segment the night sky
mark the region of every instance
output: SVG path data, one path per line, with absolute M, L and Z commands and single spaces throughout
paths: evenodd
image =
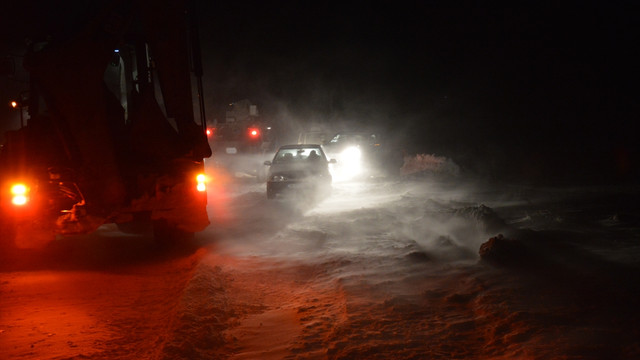
M 421 1 L 197 1 L 204 64 L 205 97 L 209 119 L 222 117 L 226 103 L 247 98 L 258 104 L 263 116 L 275 121 L 286 119 L 285 126 L 315 122 L 335 124 L 347 122 L 363 126 L 378 126 L 399 137 L 402 146 L 409 152 L 425 152 L 448 157 L 471 171 L 494 177 L 535 183 L 576 182 L 588 183 L 634 181 L 638 178 L 638 148 L 633 125 L 638 118 L 635 46 L 638 41 L 632 2 L 527 2 L 505 6 L 479 2 Z M 8 33 L 3 26 L 3 41 Z
M 584 2 L 571 5 L 540 2 L 507 6 L 473 2 L 421 1 L 409 2 L 305 2 L 279 1 L 264 3 L 233 1 L 202 6 L 201 28 L 208 83 L 207 92 L 213 103 L 221 104 L 245 97 L 258 102 L 264 110 L 277 103 L 274 116 L 284 107 L 290 115 L 302 121 L 348 121 L 386 126 L 390 131 L 404 134 L 410 141 L 404 143 L 408 150 L 434 153 L 451 158 L 468 168 L 497 177 L 511 177 L 533 182 L 577 181 L 590 182 L 629 180 L 633 173 L 638 174 L 636 135 L 632 130 L 638 114 L 635 93 L 637 77 L 633 75 L 638 59 L 634 54 L 637 40 L 631 3 Z

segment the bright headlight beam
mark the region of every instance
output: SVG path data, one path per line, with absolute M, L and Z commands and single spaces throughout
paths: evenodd
M 355 147 L 350 147 L 345 149 L 342 153 L 342 157 L 343 161 L 348 162 L 356 162 L 360 160 L 361 156 L 361 152 L 359 148 Z
M 338 156 L 338 166 L 333 167 L 332 174 L 334 176 L 334 180 L 339 181 L 343 181 L 353 179 L 361 173 L 362 165 L 362 153 L 359 147 L 351 146 L 344 149 Z

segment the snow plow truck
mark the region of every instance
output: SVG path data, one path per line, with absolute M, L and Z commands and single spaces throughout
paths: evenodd
M 91 233 L 104 224 L 115 223 L 124 232 L 150 232 L 159 242 L 171 242 L 192 236 L 208 226 L 206 183 L 203 160 L 212 154 L 206 138 L 206 124 L 203 104 L 200 55 L 193 3 L 179 0 L 134 0 L 60 3 L 71 8 L 59 13 L 69 16 L 29 41 L 22 61 L 30 79 L 23 106 L 28 116 L 21 128 L 6 132 L 0 154 L 0 241 L 3 248 L 28 248 L 41 246 L 63 235 Z

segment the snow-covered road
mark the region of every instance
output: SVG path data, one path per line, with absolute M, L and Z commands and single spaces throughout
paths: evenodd
M 92 236 L 71 238 L 41 254 L 2 268 L 0 275 L 0 358 L 185 359 L 433 359 L 470 358 L 501 359 L 524 358 L 632 358 L 640 356 L 639 304 L 637 299 L 640 245 L 637 189 L 540 189 L 447 179 L 417 178 L 335 183 L 332 195 L 319 203 L 266 200 L 263 184 L 223 181 L 211 185 L 209 211 L 212 225 L 191 244 L 168 254 L 154 249 L 148 238 L 126 238 L 108 225 Z M 478 252 L 483 242 L 504 233 L 506 247 L 494 247 L 493 262 L 481 260 Z

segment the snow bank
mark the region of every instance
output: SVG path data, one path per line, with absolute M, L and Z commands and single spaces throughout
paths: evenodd
M 400 170 L 400 174 L 403 176 L 420 173 L 432 173 L 458 176 L 460 172 L 460 168 L 451 160 L 446 158 L 428 154 L 418 154 L 411 156 L 408 155 L 404 157 L 404 162 Z
M 228 326 L 227 322 L 234 313 L 230 307 L 227 293 L 231 279 L 223 274 L 221 269 L 201 262 L 196 269 L 193 276 L 188 283 L 181 298 L 175 317 L 170 330 L 170 336 L 163 348 L 163 359 L 169 360 L 215 358 L 220 358 L 226 351 L 224 333 Z

